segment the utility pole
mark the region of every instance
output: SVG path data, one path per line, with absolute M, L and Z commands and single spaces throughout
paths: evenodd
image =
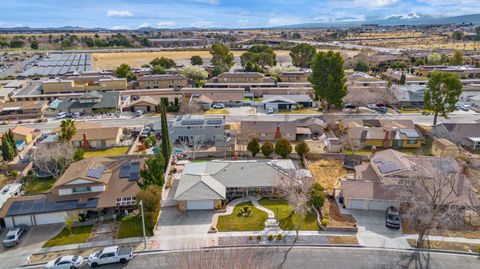
M 144 215 L 143 204 L 143 200 L 141 200 L 139 204 L 140 204 L 141 209 L 142 223 L 143 235 L 144 247 L 146 250 L 146 242 L 147 244 L 146 237 L 145 224 Z

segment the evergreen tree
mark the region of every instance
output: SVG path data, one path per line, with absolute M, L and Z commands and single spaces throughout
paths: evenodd
M 163 186 L 164 182 L 165 163 L 165 159 L 163 157 L 161 152 L 157 152 L 155 156 L 150 158 L 145 161 L 146 168 L 140 170 L 140 174 L 143 179 L 141 182 L 137 180 L 137 184 L 143 189 L 147 189 L 146 188 L 151 185 Z
M 267 158 L 274 152 L 274 147 L 272 143 L 267 141 L 261 147 L 261 151 L 263 155 Z
M 161 141 L 161 150 L 164 160 L 164 165 L 166 168 L 172 151 L 172 147 L 171 142 L 169 136 L 168 124 L 166 115 L 166 111 L 165 107 L 163 103 L 161 103 L 160 106 L 161 119 L 161 123 L 162 131 L 161 129 L 162 134 Z
M 289 141 L 285 139 L 281 139 L 277 141 L 275 145 L 275 153 L 282 157 L 284 159 L 288 157 L 288 156 L 292 151 L 292 147 Z
M 345 84 L 344 62 L 339 52 L 327 51 L 329 52 L 320 52 L 315 55 L 311 65 L 312 73 L 309 79 L 312 84 L 313 84 L 316 97 L 325 100 L 327 103 L 327 111 L 331 104 L 339 106 L 343 104 L 343 99 L 347 94 L 347 88 Z
M 7 135 L 8 133 L 8 138 L 10 145 L 11 151 L 14 157 L 18 155 L 18 151 L 16 146 L 16 142 L 14 138 L 13 132 L 9 129 Z
M 296 153 L 302 158 L 306 154 L 310 151 L 309 147 L 306 142 L 302 141 L 296 145 L 295 148 Z
M 406 81 L 406 77 L 405 73 L 402 72 L 399 83 L 401 85 L 405 85 Z
M 234 65 L 235 61 L 234 55 L 230 51 L 229 47 L 227 46 L 222 44 L 216 43 L 211 46 L 210 53 L 212 55 L 212 59 L 211 62 L 215 67 L 214 71 L 214 75 L 217 75 L 221 73 L 229 71 L 232 66 Z
M 429 110 L 434 114 L 433 125 L 437 124 L 438 114 L 446 118 L 448 117 L 448 113 L 455 111 L 455 106 L 459 99 L 463 85 L 457 75 L 453 73 L 450 73 L 434 71 L 430 75 L 429 81 L 426 89 L 424 93 L 424 109 Z
M 2 138 L 2 157 L 4 161 L 12 161 L 18 154 L 18 152 L 12 131 L 9 128 L 8 132 L 6 132 Z
M 247 148 L 247 150 L 251 152 L 253 157 L 260 151 L 260 146 L 257 139 L 255 138 L 254 138 L 248 143 Z
M 309 67 L 311 62 L 313 58 L 316 53 L 316 48 L 313 46 L 309 44 L 305 43 L 302 43 L 297 45 L 292 48 L 289 54 L 291 56 L 292 60 L 292 64 L 297 67 L 304 68 L 305 68 Z

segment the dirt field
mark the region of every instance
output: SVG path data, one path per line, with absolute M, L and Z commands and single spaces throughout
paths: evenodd
M 355 227 L 356 225 L 355 219 L 350 215 L 347 215 L 341 214 L 334 199 L 327 196 L 324 202 L 324 206 L 322 208 L 322 212 L 324 216 L 328 216 L 328 226 L 337 227 Z
M 337 187 L 337 180 L 342 177 L 347 176 L 348 172 L 343 166 L 343 161 L 337 160 L 317 160 L 315 161 L 308 161 L 309 168 L 318 183 L 322 185 L 327 191 L 331 191 Z
M 344 244 L 353 245 L 357 245 L 359 244 L 357 239 L 356 236 L 328 236 L 327 239 L 329 244 Z
M 211 56 L 208 50 L 178 50 L 176 51 L 171 50 L 167 51 L 158 51 L 136 52 L 103 53 L 93 53 L 92 56 L 94 69 L 98 70 L 107 69 L 113 69 L 123 63 L 128 64 L 133 67 L 140 67 L 144 64 L 148 64 L 152 60 L 157 57 L 165 57 L 173 59 L 178 63 L 186 65 L 190 63 L 190 58 L 195 55 L 202 57 L 206 63 L 209 63 Z M 290 50 L 276 50 L 275 52 L 277 56 L 277 63 L 280 65 L 291 65 L 291 59 L 289 55 Z M 347 50 L 340 50 L 340 52 L 344 58 L 352 57 L 360 52 L 359 51 Z M 240 56 L 246 51 L 232 51 L 235 57 L 236 65 L 240 65 Z

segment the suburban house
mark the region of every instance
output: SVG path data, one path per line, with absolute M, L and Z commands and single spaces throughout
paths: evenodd
M 137 181 L 141 179 L 139 172 L 144 163 L 144 158 L 125 157 L 121 159 L 114 159 L 99 157 L 92 157 L 71 164 L 61 177 L 57 180 L 49 193 L 40 195 L 16 196 L 8 199 L 0 211 L 0 218 L 7 229 L 24 223 L 29 226 L 57 223 L 64 223 L 66 215 L 88 215 L 88 213 L 111 216 L 115 211 L 127 209 L 136 208 L 136 195 L 140 190 Z
M 418 76 L 414 75 L 408 72 L 390 69 L 385 72 L 381 74 L 381 77 L 388 81 L 392 81 L 391 82 L 396 84 L 400 84 L 402 75 L 402 73 L 405 77 L 405 85 L 427 85 L 428 81 L 428 77 Z
M 274 141 L 280 139 L 285 139 L 291 141 L 310 139 L 314 136 L 318 136 L 322 135 L 326 124 L 323 120 L 311 117 L 306 117 L 308 118 L 288 121 L 279 121 L 257 120 L 254 119 L 241 121 L 240 126 L 240 131 L 241 135 L 250 138 L 256 138 L 261 141 Z
M 382 88 L 386 88 L 388 83 L 384 80 L 379 79 L 370 75 L 366 73 L 360 72 L 353 72 L 346 75 L 346 76 L 351 85 L 355 87 L 377 88 L 382 87 Z
M 199 105 L 202 109 L 206 110 L 210 109 L 213 104 L 223 104 L 228 107 L 238 107 L 244 105 L 244 90 L 242 89 L 240 90 L 235 90 L 227 93 L 223 92 L 213 92 L 201 94 L 196 94 L 192 95 L 191 102 Z
M 188 86 L 189 82 L 188 78 L 182 75 L 178 74 L 158 74 L 156 75 L 145 75 L 137 79 L 140 90 L 141 89 L 153 89 L 172 88 L 179 89 Z
M 355 166 L 355 180 L 341 180 L 341 187 L 340 196 L 344 198 L 344 205 L 350 209 L 379 210 L 385 211 L 388 206 L 394 206 L 398 207 L 402 200 L 401 185 L 414 184 L 418 180 L 434 180 L 434 171 L 440 162 L 459 177 L 461 173 L 461 168 L 454 158 L 448 157 L 414 156 L 407 155 L 391 149 L 372 153 L 369 162 Z M 466 196 L 466 192 L 463 192 L 468 183 L 468 180 L 458 180 L 455 188 L 460 191 L 462 196 Z
M 392 105 L 396 106 L 398 109 L 409 108 L 416 108 L 421 109 L 424 105 L 424 93 L 427 87 L 423 85 L 393 85 L 390 89 L 393 99 Z
M 275 81 L 269 77 L 265 77 L 263 74 L 256 72 L 224 72 L 215 77 L 210 79 L 205 83 L 205 87 L 210 88 L 212 87 L 217 88 L 243 88 L 247 91 L 250 91 L 250 88 L 259 87 L 275 87 Z
M 57 109 L 58 112 L 78 112 L 87 114 L 110 113 L 115 113 L 119 111 L 120 101 L 120 92 L 104 92 L 92 91 L 84 94 L 80 96 L 76 99 L 72 101 L 68 102 L 64 101 L 60 102 Z
M 145 112 L 155 112 L 157 109 L 157 107 L 160 103 L 160 97 L 158 96 L 141 96 L 136 100 L 135 100 L 130 103 L 130 107 L 132 111 L 137 111 L 141 110 Z
M 1 86 L 0 87 L 0 102 L 5 102 L 9 101 L 11 96 L 13 96 L 16 91 L 21 89 L 26 86 L 26 82 L 24 81 L 14 80 L 12 81 L 7 82 L 9 83 L 4 84 L 0 82 Z
M 99 128 L 93 128 L 77 129 L 76 134 L 72 137 L 71 142 L 77 147 L 81 147 L 87 149 L 99 149 L 115 147 L 120 144 L 123 133 L 122 128 L 118 127 L 101 127 Z
M 42 83 L 42 89 L 43 93 L 47 94 L 58 93 L 79 93 L 93 91 L 121 91 L 127 89 L 127 82 L 126 78 L 119 78 L 112 76 L 78 76 L 74 77 L 65 79 L 56 78 L 47 80 Z
M 444 138 L 437 138 L 439 139 L 434 139 L 431 151 L 434 156 L 441 157 L 455 157 L 453 158 L 459 157 L 460 153 L 460 151 L 457 145 L 448 140 Z
M 291 72 L 286 71 L 288 72 L 283 72 L 278 75 L 278 79 L 277 84 L 278 87 L 311 87 L 311 83 L 309 81 L 309 77 L 311 73 L 310 71 L 289 71 Z
M 263 99 L 260 103 L 264 109 L 272 109 L 276 111 L 281 110 L 289 110 L 294 109 L 298 106 L 303 106 L 301 107 L 309 108 L 314 106 L 314 102 L 310 96 L 305 94 L 291 95 L 269 95 L 265 94 L 267 95 L 263 95 Z
M 250 88 L 250 91 L 245 93 L 246 98 L 247 97 L 251 97 L 260 98 L 267 94 L 270 95 L 292 95 L 305 94 L 310 96 L 314 96 L 313 95 L 314 92 L 312 87 L 310 86 L 292 87 L 294 86 L 285 87 L 281 87 L 277 82 L 278 87 L 260 87 Z
M 0 120 L 9 120 L 28 119 L 43 118 L 45 110 L 48 108 L 48 101 L 17 101 L 13 102 L 8 102 L 0 103 Z
M 343 121 L 342 124 L 345 129 L 349 141 L 355 146 L 361 148 L 371 147 L 382 148 L 420 148 L 424 139 L 416 129 L 414 123 L 410 120 L 374 120 L 359 120 Z
M 443 138 L 447 139 L 457 144 L 461 144 L 462 146 L 467 147 L 473 150 L 480 149 L 480 123 L 441 123 L 433 126 L 433 132 L 436 137 Z
M 16 140 L 17 145 L 25 143 L 26 144 L 28 144 L 33 141 L 35 129 L 19 125 L 17 125 L 12 131 L 15 142 Z
M 254 160 L 236 161 L 214 160 L 207 162 L 195 162 L 186 164 L 183 170 L 174 196 L 174 200 L 179 209 L 183 211 L 190 210 L 212 210 L 221 206 L 223 202 L 229 201 L 235 198 L 242 197 L 253 194 L 259 194 L 263 196 L 275 196 L 275 189 L 279 184 L 279 178 L 289 176 L 286 172 L 290 169 L 295 169 L 293 162 L 290 160 L 274 160 L 264 161 Z
M 418 67 L 415 71 L 415 73 L 424 76 L 428 76 L 431 72 L 435 71 L 451 73 L 457 74 L 459 78 L 467 78 L 480 77 L 480 68 L 478 67 L 466 65 L 460 66 L 454 66 L 434 65 L 427 65 L 429 66 L 424 66 Z
M 221 117 L 206 117 L 199 115 L 183 115 L 177 117 L 173 123 L 169 126 L 170 136 L 173 143 L 186 143 L 190 144 L 201 143 L 212 143 L 223 142 L 225 139 L 225 120 Z

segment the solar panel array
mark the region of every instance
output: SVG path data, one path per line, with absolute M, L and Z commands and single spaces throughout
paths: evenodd
M 400 170 L 400 168 L 396 163 L 382 159 L 380 158 L 373 161 L 379 166 L 377 166 L 381 173 L 384 174 L 394 172 Z
M 87 174 L 88 177 L 99 179 L 102 175 L 105 169 L 105 166 L 101 164 L 97 164 L 89 168 Z
M 418 133 L 415 129 L 399 129 L 400 133 L 401 133 L 407 136 L 407 138 L 418 138 L 420 137 Z
M 129 181 L 135 181 L 139 179 L 140 175 L 139 176 L 140 166 L 140 162 L 131 162 L 128 164 L 123 164 L 120 169 L 120 173 L 119 177 L 122 178 L 128 178 Z
M 223 120 L 221 119 L 208 119 L 207 121 L 207 125 L 218 125 L 222 124 Z
M 181 124 L 182 125 L 202 125 L 204 124 L 204 120 L 183 120 Z
M 40 60 L 36 65 L 25 71 L 20 75 L 25 76 L 32 76 L 36 74 L 47 76 L 53 76 L 62 75 L 68 72 L 75 72 L 92 71 L 93 69 L 91 57 L 91 53 L 66 53 L 64 54 L 59 53 L 55 54 L 52 54 Z
M 80 203 L 76 200 L 68 201 L 60 201 L 58 202 L 48 201 L 44 198 L 36 200 L 17 201 L 13 202 L 8 211 L 7 216 L 28 214 L 49 212 L 80 209 L 90 208 L 94 208 L 97 206 L 98 200 L 97 198 L 89 199 L 88 201 Z

